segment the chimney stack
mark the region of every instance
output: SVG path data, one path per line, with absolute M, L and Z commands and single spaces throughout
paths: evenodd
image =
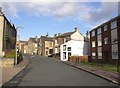
M 77 27 L 75 27 L 75 32 L 79 32 L 79 28 Z
M 58 34 L 54 34 L 54 37 L 58 36 L 56 35 Z
M 35 36 L 36 42 L 37 40 L 37 36 Z
M 62 34 L 60 33 L 58 33 L 58 36 Z
M 0 9 L 0 15 L 3 15 L 2 8 L 1 6 Z
M 88 30 L 86 33 L 86 38 L 90 39 L 90 34 Z
M 47 33 L 46 36 L 47 38 L 49 35 L 49 33 Z

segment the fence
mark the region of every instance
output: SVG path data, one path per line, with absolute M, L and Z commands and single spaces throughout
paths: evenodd
M 88 56 L 71 56 L 70 58 L 70 62 L 78 63 L 79 62 L 88 62 Z

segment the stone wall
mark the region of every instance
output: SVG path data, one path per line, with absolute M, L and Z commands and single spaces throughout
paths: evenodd
M 2 58 L 4 59 L 0 59 L 0 67 L 13 67 L 14 65 L 14 58 Z

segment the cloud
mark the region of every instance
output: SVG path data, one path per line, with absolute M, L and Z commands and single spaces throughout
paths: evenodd
M 72 2 L 37 2 L 39 3 L 35 2 L 24 2 L 20 3 L 16 2 L 4 2 L 3 5 L 3 9 L 5 13 L 6 14 L 13 17 L 17 17 L 18 19 L 19 15 L 18 12 L 23 12 L 29 15 L 42 16 L 40 15 L 47 16 L 51 16 L 57 19 L 65 18 L 69 19 L 67 18 L 77 19 L 77 21 L 81 21 L 91 23 L 98 23 L 102 21 L 104 21 L 111 18 L 112 16 L 113 18 L 113 15 L 117 14 L 118 10 L 117 12 L 118 7 L 117 6 L 117 2 L 102 2 L 100 3 L 99 1 L 100 6 L 99 7 L 97 6 L 88 5 L 83 2 L 76 2 L 78 3 Z
M 106 20 L 106 17 L 107 19 L 112 17 L 114 13 L 115 14 L 117 15 L 118 9 L 117 5 L 119 4 L 116 2 L 102 2 L 101 7 L 98 9 L 92 10 L 94 11 L 89 12 L 89 19 L 93 21 L 93 22 L 97 22 L 102 20 Z
M 105 22 L 111 19 L 112 18 L 117 16 L 118 14 L 118 3 L 116 2 L 101 2 L 100 6 L 98 8 L 91 6 L 86 6 L 89 8 L 83 12 L 85 13 L 80 13 L 79 16 L 78 20 L 81 22 L 85 22 L 86 23 L 86 27 L 90 27 L 88 28 L 92 29 Z
M 18 11 L 17 6 L 18 8 L 17 4 L 9 2 L 10 3 L 2 3 L 3 11 L 6 15 L 11 16 L 17 18 L 19 17 L 17 13 L 18 13 Z

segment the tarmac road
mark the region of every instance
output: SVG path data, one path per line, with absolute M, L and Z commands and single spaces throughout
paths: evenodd
M 73 67 L 65 64 L 60 61 L 58 61 L 51 59 L 45 58 L 47 57 L 34 56 L 34 57 L 29 59 L 29 63 L 27 67 L 18 74 L 11 80 L 7 83 L 3 85 L 6 86 L 117 86 L 117 85 L 104 79 L 97 76 L 83 71 Z

